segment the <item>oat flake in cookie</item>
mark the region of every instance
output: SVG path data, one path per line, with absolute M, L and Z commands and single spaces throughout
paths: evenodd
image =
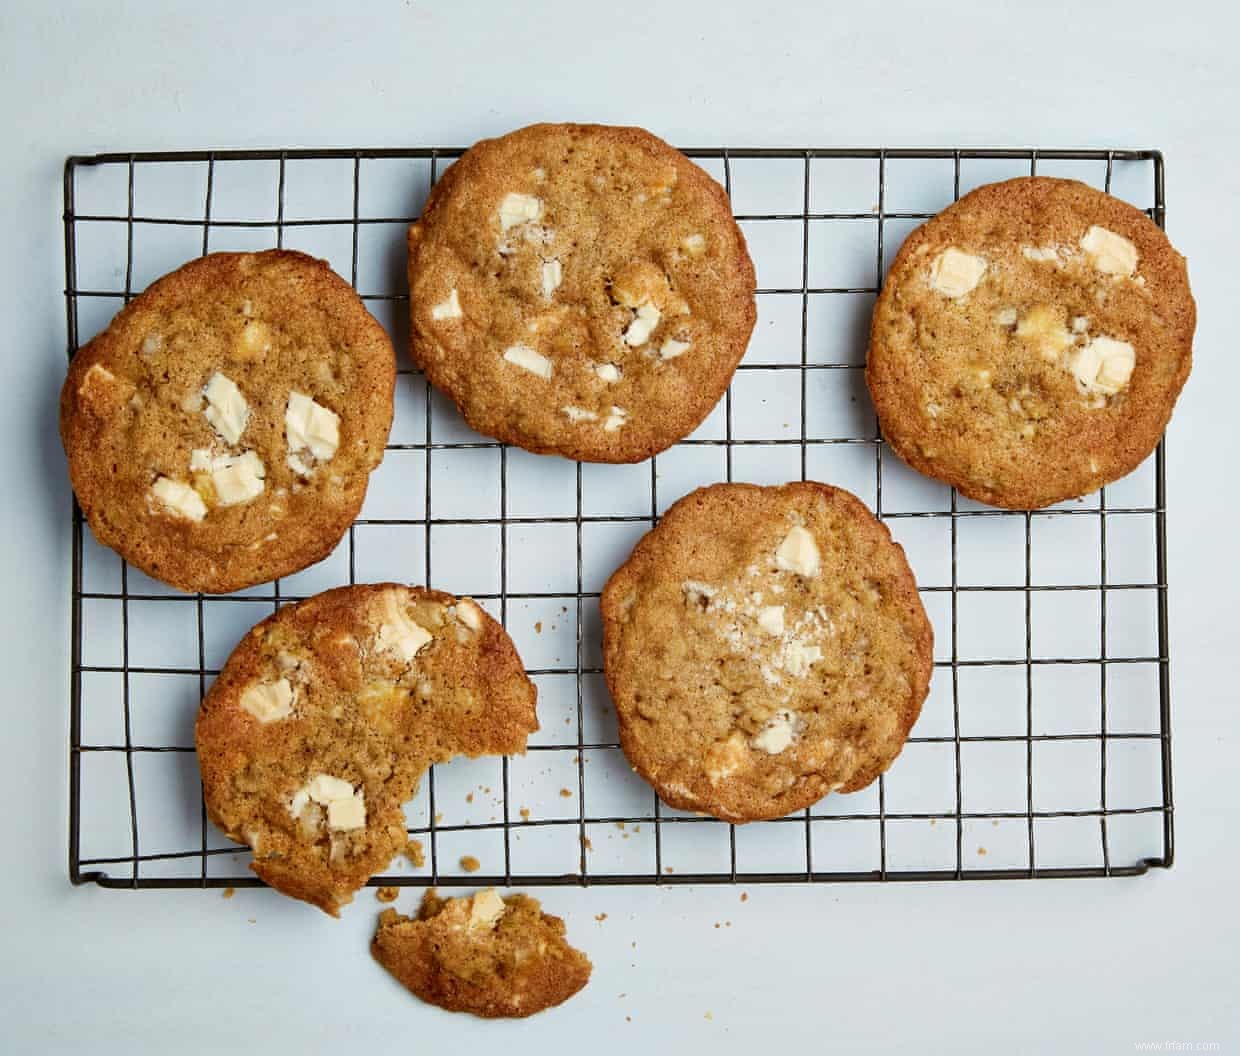
M 417 997 L 450 1011 L 465 1012 L 488 1018 L 522 1018 L 562 1003 L 586 986 L 593 968 L 587 956 L 567 943 L 562 919 L 542 912 L 539 900 L 520 894 L 502 898 L 491 888 L 471 896 L 443 899 L 432 889 L 425 894 L 417 918 L 406 918 L 393 909 L 382 912 L 371 949 L 376 960 Z
M 328 555 L 362 506 L 369 473 L 380 463 L 392 418 L 395 359 L 390 340 L 351 288 L 323 262 L 297 252 L 217 253 L 188 263 L 139 294 L 73 359 L 62 391 L 60 425 L 74 490 L 95 536 L 144 572 L 182 590 L 223 594 L 292 573 Z
M 1075 181 L 1039 177 L 1017 179 L 978 188 L 912 233 L 896 257 L 874 311 L 866 378 L 887 440 L 902 458 L 919 471 L 948 482 L 978 501 L 1013 509 L 1034 509 L 1090 492 L 1134 470 L 1156 448 L 1190 368 L 1195 311 L 1184 261 L 1153 222 L 1132 206 Z
M 846 491 L 812 481 L 773 487 L 723 483 L 694 491 L 674 504 L 608 582 L 601 597 L 605 677 L 617 709 L 622 747 L 635 770 L 672 806 L 738 822 L 778 817 L 805 807 L 832 791 L 853 792 L 871 783 L 898 756 L 926 697 L 932 664 L 932 633 L 902 549 L 859 500 Z
M 408 231 L 413 358 L 434 384 L 454 400 L 473 429 L 529 450 L 596 462 L 637 462 L 690 434 L 721 398 L 744 351 L 755 321 L 754 270 L 724 189 L 683 155 L 641 128 L 543 124 L 478 143 L 450 168 L 433 189 L 421 219 Z
M 535 690 L 506 631 L 471 600 L 425 589 L 381 584 L 338 588 L 285 608 L 252 629 L 235 649 L 201 705 L 196 727 L 196 745 L 208 815 L 229 837 L 253 848 L 253 869 L 268 885 L 336 916 L 357 889 L 407 847 L 404 809 L 427 766 L 456 756 L 524 753 L 527 736 L 536 729 Z

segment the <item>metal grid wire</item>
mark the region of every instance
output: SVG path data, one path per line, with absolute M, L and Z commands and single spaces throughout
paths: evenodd
M 524 757 L 456 762 L 431 769 L 408 812 L 409 834 L 425 843 L 426 868 L 399 862 L 372 884 L 521 885 L 865 881 L 1133 875 L 1173 861 L 1163 446 L 1142 470 L 1091 498 L 1028 514 L 982 507 L 907 470 L 882 442 L 862 384 L 865 320 L 901 236 L 975 184 L 1026 173 L 1072 175 L 1130 199 L 1164 224 L 1163 158 L 1156 150 L 706 149 L 686 151 L 725 184 L 758 266 L 759 322 L 752 347 L 719 409 L 692 437 L 639 467 L 599 467 L 538 458 L 470 433 L 417 371 L 401 366 L 394 433 L 366 506 L 334 557 L 306 573 L 225 598 L 176 595 L 96 545 L 73 506 L 70 773 L 70 874 L 73 882 L 132 888 L 255 885 L 244 851 L 212 829 L 203 811 L 191 738 L 196 704 L 244 629 L 284 603 L 339 583 L 396 578 L 474 595 L 509 627 L 539 686 L 542 728 Z M 669 809 L 625 765 L 600 675 L 596 602 L 603 578 L 670 502 L 696 484 L 738 478 L 772 483 L 796 477 L 824 479 L 856 490 L 906 545 L 937 633 L 932 694 L 902 758 L 868 790 L 830 798 L 787 818 L 739 827 Z M 288 246 L 327 256 L 404 344 L 403 233 L 425 192 L 460 149 L 275 150 L 116 154 L 68 158 L 63 179 L 69 356 L 146 282 L 198 252 Z M 478 511 L 467 496 L 489 489 L 498 509 Z M 484 867 L 470 875 L 457 862 L 467 853 Z M 335 206 L 319 191 L 337 181 Z

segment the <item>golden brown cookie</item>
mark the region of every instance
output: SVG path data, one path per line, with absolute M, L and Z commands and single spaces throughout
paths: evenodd
M 369 474 L 381 461 L 392 418 L 395 359 L 390 340 L 351 288 L 323 262 L 297 252 L 275 250 L 258 253 L 218 253 L 194 260 L 154 283 L 131 302 L 73 358 L 61 396 L 60 426 L 75 494 L 96 537 L 144 572 L 184 591 L 229 592 L 296 572 L 329 554 L 362 506 Z
M 641 128 L 542 123 L 475 145 L 442 176 L 408 237 L 413 361 L 457 404 L 472 429 L 530 450 L 597 462 L 637 462 L 690 434 L 721 398 L 745 349 L 756 317 L 754 269 L 723 188 L 683 155 Z
M 669 805 L 737 822 L 785 816 L 834 791 L 853 792 L 872 782 L 899 754 L 926 696 L 932 665 L 932 632 L 902 549 L 859 500 L 848 492 L 813 481 L 773 487 L 723 483 L 696 490 L 675 503 L 607 583 L 601 599 L 605 677 L 617 709 L 622 747 L 631 764 Z
M 471 896 L 443 899 L 432 889 L 425 894 L 416 920 L 391 909 L 382 912 L 371 949 L 375 959 L 417 997 L 452 1012 L 466 1012 L 486 1018 L 522 1018 L 563 1003 L 587 985 L 593 966 L 585 955 L 567 943 L 563 919 L 543 913 L 538 900 L 520 893 L 503 899 L 491 888 Z
M 403 810 L 427 766 L 459 756 L 524 753 L 528 734 L 536 730 L 535 691 L 505 630 L 471 600 L 421 588 L 383 584 L 337 588 L 285 608 L 253 628 L 235 649 L 202 703 L 196 726 L 196 743 L 208 816 L 232 839 L 249 845 L 254 853 L 253 869 L 267 884 L 336 916 L 358 888 L 408 845 Z
M 1157 445 L 1190 369 L 1195 310 L 1184 260 L 1152 221 L 1132 206 L 1075 181 L 1040 177 L 1015 179 L 978 188 L 913 232 L 900 248 L 874 310 L 866 378 L 888 443 L 915 469 L 947 482 L 977 501 L 1014 509 L 1033 509 L 1088 493 L 1131 472 Z

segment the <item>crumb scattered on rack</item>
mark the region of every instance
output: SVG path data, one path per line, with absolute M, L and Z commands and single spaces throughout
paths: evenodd
M 252 924 L 256 924 L 256 918 L 250 917 L 252 918 L 248 918 L 248 923 L 254 925 Z
M 539 621 L 534 624 L 534 628 L 537 634 L 541 634 L 542 632 L 543 626 L 541 621 Z
M 976 853 L 980 856 L 984 856 L 988 853 L 986 848 L 983 846 L 979 846 Z
M 235 893 L 235 888 L 231 887 L 226 887 L 223 892 L 222 898 L 226 899 L 230 899 L 234 897 Z
M 664 871 L 668 874 L 674 873 L 674 867 L 670 866 L 666 866 Z
M 585 836 L 581 836 L 581 843 L 583 847 L 586 851 L 593 851 L 592 843 L 589 837 Z
M 444 815 L 440 812 L 436 812 L 433 819 L 434 823 L 438 825 L 442 823 Z
M 528 821 L 530 817 L 530 809 L 524 806 L 520 808 L 519 813 L 522 819 Z
M 740 895 L 740 900 L 742 903 L 748 900 L 748 896 L 747 892 L 742 892 Z
M 384 886 L 376 889 L 376 897 L 380 902 L 389 903 L 396 901 L 399 896 L 399 889 L 391 886 Z
M 475 857 L 471 855 L 464 855 L 459 860 L 460 867 L 466 872 L 471 873 L 480 869 L 481 865 L 480 861 Z
M 571 798 L 573 794 L 570 789 L 563 787 L 560 790 L 560 796 L 566 798 Z
M 473 800 L 473 792 L 467 794 L 465 798 L 466 802 L 472 804 Z
M 711 1011 L 707 1010 L 704 1014 L 704 1020 L 713 1020 L 713 1015 Z
M 603 913 L 596 914 L 594 918 L 596 921 L 601 922 L 607 919 L 608 914 L 605 912 L 601 912 Z
M 421 841 L 414 839 L 410 839 L 406 845 L 404 853 L 406 857 L 412 864 L 416 868 L 421 868 L 425 866 L 425 855 Z

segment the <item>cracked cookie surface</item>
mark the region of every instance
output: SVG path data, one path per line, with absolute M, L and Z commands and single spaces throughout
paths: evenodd
M 1090 492 L 1133 471 L 1155 449 L 1190 370 L 1195 311 L 1184 261 L 1157 226 L 1136 208 L 1076 181 L 1032 176 L 980 187 L 910 234 L 895 258 L 874 311 L 866 376 L 885 437 L 906 463 L 981 502 L 1014 509 L 1035 509 Z
M 458 406 L 472 429 L 533 451 L 598 462 L 639 462 L 692 432 L 720 399 L 742 357 L 756 318 L 754 268 L 723 188 L 683 155 L 641 128 L 544 123 L 478 143 L 443 174 L 408 237 L 413 360 Z
M 845 491 L 809 481 L 776 487 L 723 483 L 694 491 L 674 504 L 609 580 L 601 597 L 604 669 L 620 725 L 621 744 L 631 764 L 670 805 L 738 822 L 783 816 L 836 791 L 853 792 L 872 782 L 899 755 L 926 695 L 931 671 L 932 633 L 902 549 L 859 500 Z
M 143 571 L 183 591 L 225 593 L 291 574 L 327 556 L 363 505 L 369 474 L 381 461 L 392 418 L 395 359 L 390 340 L 351 288 L 323 262 L 297 252 L 275 250 L 257 253 L 218 253 L 195 260 L 153 283 L 74 356 L 61 395 L 60 426 L 74 491 L 96 538 Z
M 252 629 L 233 652 L 201 705 L 196 727 L 196 744 L 208 816 L 232 839 L 249 845 L 255 854 L 251 868 L 270 886 L 336 915 L 370 876 L 384 868 L 408 843 L 403 809 L 428 766 L 457 756 L 524 753 L 528 734 L 536 730 L 535 691 L 505 630 L 471 600 L 421 588 L 380 584 L 337 588 L 284 608 Z
M 520 894 L 502 898 L 491 888 L 471 896 L 443 899 L 432 889 L 425 894 L 416 919 L 403 916 L 392 908 L 383 912 L 371 947 L 374 958 L 416 997 L 445 1009 L 490 1018 L 522 1018 L 563 1003 L 587 985 L 593 967 L 586 956 L 567 943 L 562 919 L 542 912 L 539 900 Z

